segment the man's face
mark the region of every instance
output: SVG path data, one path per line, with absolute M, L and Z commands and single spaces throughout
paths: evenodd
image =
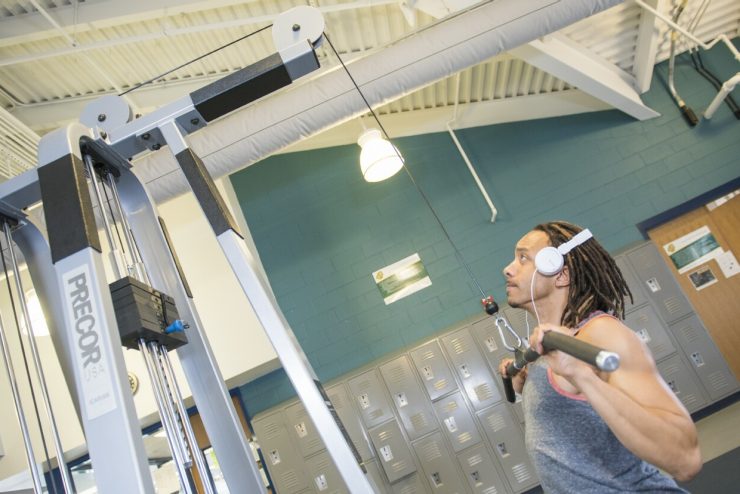
M 527 309 L 531 304 L 532 297 L 530 291 L 531 284 L 535 269 L 535 256 L 541 249 L 549 245 L 549 239 L 543 231 L 531 231 L 520 239 L 515 248 L 514 259 L 509 265 L 505 267 L 503 273 L 506 279 L 506 291 L 509 305 L 513 307 L 519 307 Z M 535 299 L 539 298 L 543 276 L 538 278 L 540 282 L 535 285 Z

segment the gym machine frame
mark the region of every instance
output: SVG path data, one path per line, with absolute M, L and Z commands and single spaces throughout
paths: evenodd
M 314 50 L 323 37 L 323 20 L 318 10 L 308 7 L 296 7 L 276 18 L 272 34 L 279 52 L 131 122 L 126 103 L 119 97 L 107 96 L 87 106 L 80 122 L 46 135 L 39 145 L 39 167 L 0 185 L 0 203 L 18 223 L 15 239 L 24 255 L 52 331 L 58 335 L 55 342 L 69 384 L 72 375 L 75 384 L 70 389 L 82 423 L 99 488 L 105 493 L 154 493 L 141 434 L 129 387 L 110 291 L 105 276 L 100 240 L 85 174 L 86 159 L 104 167 L 113 178 L 124 214 L 122 220 L 132 235 L 152 287 L 173 297 L 181 319 L 188 323 L 185 333 L 189 343 L 176 350 L 197 406 L 231 492 L 266 492 L 249 446 L 193 304 L 192 297 L 153 200 L 131 169 L 129 158 L 168 145 L 209 222 L 230 265 L 346 485 L 354 493 L 374 493 L 359 458 L 311 366 L 270 291 L 268 283 L 256 271 L 245 242 L 203 162 L 189 147 L 184 137 L 224 115 L 293 82 L 297 78 L 320 67 Z M 42 199 L 48 242 L 38 221 L 21 211 Z

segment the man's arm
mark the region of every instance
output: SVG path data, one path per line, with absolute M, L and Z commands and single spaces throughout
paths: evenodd
M 601 317 L 592 321 L 583 328 L 577 338 L 620 355 L 620 368 L 611 374 L 599 373 L 595 368 L 561 352 L 549 352 L 545 357 L 554 372 L 574 388 L 574 392 L 583 394 L 621 442 L 626 447 L 637 456 L 662 469 L 681 481 L 689 480 L 701 469 L 702 463 L 695 426 L 689 414 L 664 381 L 659 374 L 649 351 L 642 341 L 625 325 L 612 317 Z M 532 338 L 536 349 L 541 350 L 542 331 L 552 330 L 572 334 L 568 329 L 544 325 L 537 328 Z

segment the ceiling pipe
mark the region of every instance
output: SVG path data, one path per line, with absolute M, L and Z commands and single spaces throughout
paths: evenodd
M 457 122 L 457 112 L 459 99 L 460 83 L 461 74 L 458 71 L 456 78 L 456 88 L 455 93 L 456 97 L 454 106 L 453 117 L 451 120 L 446 123 L 446 127 L 452 139 L 468 168 L 491 211 L 491 217 L 490 222 L 494 223 L 496 219 L 498 212 L 472 164 L 457 137 L 451 125 Z
M 617 4 L 622 0 L 495 0 L 457 14 L 396 41 L 384 49 L 370 52 L 358 59 L 347 61 L 347 66 L 369 103 L 373 107 L 387 103 L 455 73 L 489 59 L 500 53 L 536 39 Z M 345 122 L 368 111 L 346 73 L 339 67 L 334 67 L 240 109 L 187 137 L 191 148 L 199 155 L 214 178 L 220 178 L 252 164 L 289 145 Z M 161 201 L 173 198 L 189 190 L 176 162 L 167 149 L 143 156 L 134 161 L 134 171 L 147 186 L 156 201 Z
M 711 119 L 713 115 L 727 95 L 735 89 L 736 85 L 740 84 L 740 71 L 731 78 L 722 84 L 721 88 L 713 100 L 705 111 L 703 115 L 706 120 Z
M 674 30 L 687 38 L 705 50 L 709 50 L 717 43 L 722 42 L 726 45 L 733 55 L 736 60 L 740 61 L 740 53 L 727 36 L 723 34 L 718 35 L 715 39 L 708 43 L 704 43 L 692 33 L 681 27 L 672 20 L 641 0 L 633 0 L 637 5 L 651 13 L 664 22 Z

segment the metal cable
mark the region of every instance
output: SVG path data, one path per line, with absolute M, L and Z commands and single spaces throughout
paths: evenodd
M 184 63 L 180 65 L 141 83 L 140 83 L 125 91 L 120 93 L 118 96 L 123 96 L 139 88 L 186 66 L 234 44 L 247 38 L 257 34 L 273 26 L 271 24 L 264 27 L 230 42 Z
M 484 300 L 486 295 L 468 265 L 463 258 L 459 250 L 449 234 L 425 193 L 416 181 L 408 167 L 406 165 L 396 146 L 392 146 L 396 154 L 403 164 L 403 168 L 406 172 L 411 181 L 423 199 L 439 225 L 445 236 L 453 248 L 456 256 L 465 269 L 479 291 Z M 370 112 L 378 126 L 379 126 L 386 140 L 391 141 L 390 137 L 352 75 L 342 60 L 327 34 L 324 31 L 324 36 L 334 53 Z
M 32 382 L 30 370 L 21 332 L 21 327 L 16 308 L 13 292 L 11 288 L 5 255 L 2 251 L 2 240 L 0 240 L 0 258 L 2 258 L 2 264 L 6 282 L 14 320 L 16 325 L 21 353 L 31 395 L 33 407 L 38 425 L 43 448 L 45 461 L 50 475 L 53 470 L 51 463 L 46 440 L 39 412 L 37 399 Z M 56 489 L 55 482 L 51 482 L 52 491 L 56 494 Z M 8 242 L 8 248 L 11 249 L 10 240 L 6 239 Z M 30 327 L 26 331 L 33 331 Z

